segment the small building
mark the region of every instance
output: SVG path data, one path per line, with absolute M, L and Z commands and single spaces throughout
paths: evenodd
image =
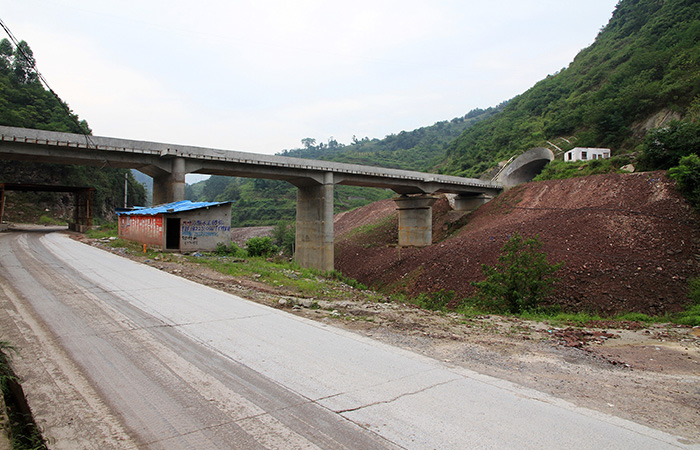
M 151 207 L 119 212 L 118 233 L 120 238 L 160 247 L 167 251 L 214 251 L 219 243 L 229 245 L 231 241 L 231 202 L 192 202 L 187 200 Z
M 583 161 L 599 159 L 605 159 L 610 158 L 611 150 L 604 148 L 589 148 L 577 147 L 569 151 L 564 154 L 564 161 Z

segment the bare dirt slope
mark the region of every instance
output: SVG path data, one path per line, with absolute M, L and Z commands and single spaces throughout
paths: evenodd
M 454 290 L 459 298 L 473 294 L 471 282 L 483 279 L 481 264 L 494 265 L 501 248 L 515 231 L 526 237 L 539 235 L 550 262 L 564 261 L 554 301 L 565 308 L 608 314 L 631 311 L 653 314 L 678 311 L 687 303 L 686 279 L 700 274 L 700 228 L 698 215 L 676 191 L 663 171 L 637 174 L 615 174 L 531 183 L 514 188 L 469 215 L 450 210 L 446 199 L 438 200 L 433 213 L 433 245 L 420 249 L 400 249 L 396 246 L 397 219 L 390 200 L 367 206 L 337 218 L 336 268 L 348 276 L 369 285 L 394 291 L 414 294 L 444 290 Z M 370 216 L 375 225 L 365 232 L 352 232 L 357 225 L 366 225 Z

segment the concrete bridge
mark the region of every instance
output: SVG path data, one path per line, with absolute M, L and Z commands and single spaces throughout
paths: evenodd
M 179 145 L 0 126 L 0 159 L 136 169 L 152 177 L 154 181 L 153 204 L 183 200 L 185 195 L 185 174 L 190 173 L 285 180 L 297 187 L 296 248 L 295 258 L 300 265 L 326 271 L 333 269 L 334 249 L 333 206 L 333 185 L 365 186 L 390 189 L 400 195 L 395 199 L 399 213 L 399 246 L 425 246 L 432 242 L 432 205 L 436 200 L 435 193 L 457 193 L 455 208 L 461 210 L 474 209 L 501 191 L 503 185 L 474 179 L 358 165 Z

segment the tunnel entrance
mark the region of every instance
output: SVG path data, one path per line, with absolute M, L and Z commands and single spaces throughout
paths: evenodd
M 554 154 L 550 149 L 540 147 L 529 150 L 517 158 L 511 163 L 507 167 L 497 179 L 506 188 L 510 188 L 520 184 L 532 181 L 543 169 L 546 165 L 554 159 Z

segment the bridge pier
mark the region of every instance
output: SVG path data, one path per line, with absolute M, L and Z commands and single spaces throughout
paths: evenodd
M 398 213 L 398 244 L 402 247 L 424 247 L 432 244 L 432 206 L 437 200 L 437 196 L 423 195 L 411 197 L 403 195 L 394 199 L 397 205 Z
M 170 160 L 171 169 L 162 174 L 153 176 L 153 204 L 155 205 L 185 200 L 185 190 L 186 160 L 183 158 L 174 158 Z
M 296 237 L 295 260 L 302 267 L 313 268 L 323 271 L 330 271 L 334 269 L 334 237 L 333 204 L 334 186 L 332 173 L 326 173 L 321 183 L 297 185 Z
M 471 212 L 475 210 L 480 206 L 486 203 L 492 199 L 492 197 L 482 194 L 478 194 L 474 195 L 457 195 L 454 199 L 454 210 L 458 211 Z

